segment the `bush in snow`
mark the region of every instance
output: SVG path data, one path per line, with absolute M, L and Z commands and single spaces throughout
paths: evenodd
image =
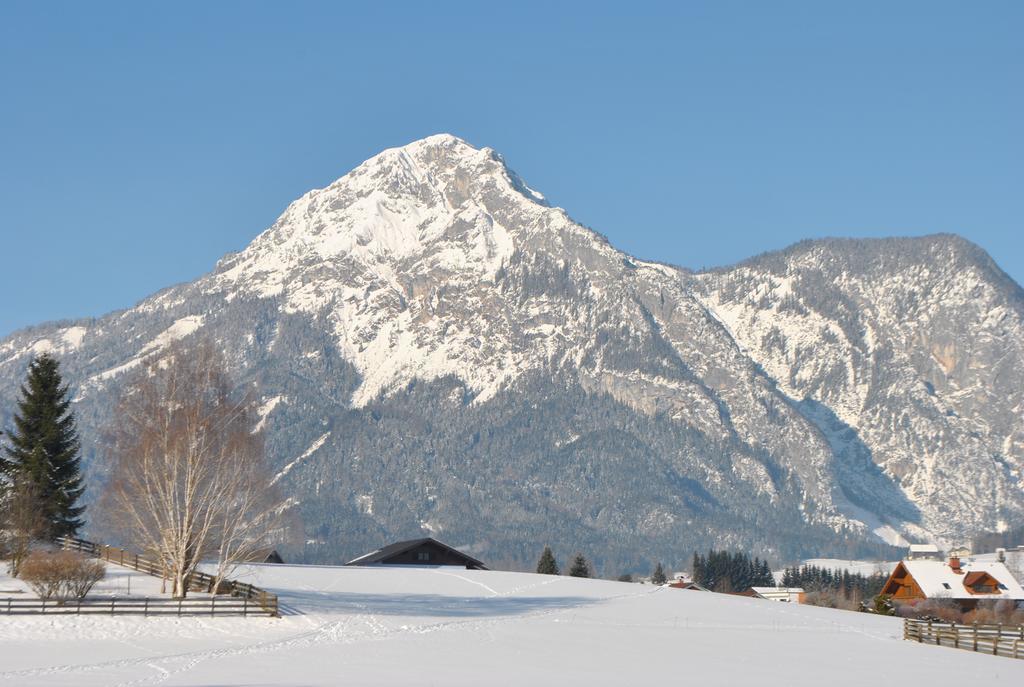
M 27 583 L 40 598 L 45 600 L 54 599 L 61 605 L 68 599 L 80 599 L 87 595 L 94 585 L 105 576 L 105 565 L 99 560 L 86 558 L 80 554 L 68 551 L 46 552 L 38 551 L 31 554 L 21 563 L 20 578 Z
M 980 601 L 976 609 L 964 614 L 964 623 L 1019 625 L 1024 625 L 1024 610 L 1020 609 L 1015 601 L 1007 599 L 987 600 Z
M 964 623 L 964 616 L 960 605 L 951 599 L 945 598 L 932 598 L 913 602 L 904 602 L 898 605 L 898 614 L 902 617 L 929 620 L 936 620 L 951 623 Z

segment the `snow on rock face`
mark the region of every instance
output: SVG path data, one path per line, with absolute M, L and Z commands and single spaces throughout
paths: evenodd
M 349 507 L 344 526 L 396 534 L 418 523 L 479 538 L 513 517 L 527 533 L 555 503 L 579 502 L 579 528 L 602 533 L 611 545 L 637 534 L 649 537 L 648 558 L 693 547 L 692 532 L 703 532 L 714 544 L 763 545 L 747 535 L 769 524 L 797 550 L 810 532 L 892 542 L 957 535 L 1023 514 L 1024 362 L 1020 289 L 961 241 L 941 236 L 897 242 L 815 242 L 705 274 L 633 259 L 543 200 L 491 151 L 442 134 L 379 154 L 332 184 L 301 196 L 242 252 L 225 257 L 205 278 L 161 291 L 132 309 L 87 322 L 34 327 L 0 342 L 0 393 L 12 401 L 28 358 L 40 349 L 57 349 L 91 423 L 103 424 L 121 372 L 200 332 L 223 346 L 234 375 L 252 385 L 264 401 L 257 417 L 278 475 L 315 518 Z M 389 409 L 404 418 L 424 413 L 419 424 L 393 421 Z M 448 491 L 448 499 L 419 499 L 419 495 Z M 470 517 L 456 507 L 471 495 Z M 421 382 L 430 389 L 410 400 Z M 739 539 L 734 522 L 748 528 Z
M 956 237 L 940 236 L 921 239 L 866 242 L 826 241 L 799 245 L 793 249 L 699 276 L 695 290 L 705 305 L 727 324 L 736 341 L 778 382 L 780 388 L 829 439 L 835 454 L 879 466 L 923 514 L 920 526 L 951 540 L 967 529 L 992 529 L 1007 509 L 1022 514 L 1024 457 L 1024 308 L 1020 292 L 979 249 Z M 903 538 L 882 523 L 870 523 L 880 538 L 897 543 Z
M 545 304 L 534 304 L 534 312 L 511 313 L 494 295 L 494 288 L 520 251 L 538 244 L 548 245 L 559 231 L 610 256 L 614 253 L 597 236 L 570 221 L 563 211 L 549 207 L 488 148 L 478 149 L 451 135 L 437 135 L 379 154 L 324 189 L 312 191 L 293 203 L 271 228 L 240 253 L 223 261 L 203 286 L 232 300 L 239 292 L 262 298 L 278 298 L 285 313 L 329 314 L 339 346 L 365 379 L 351 400 L 357 407 L 414 379 L 432 379 L 454 374 L 478 392 L 478 402 L 490 398 L 502 385 L 549 358 L 547 341 L 557 336 L 556 325 L 532 330 L 531 342 L 509 340 L 505 332 L 489 332 L 489 346 L 481 345 L 480 334 L 489 329 L 481 315 L 492 309 L 517 319 L 535 318 Z

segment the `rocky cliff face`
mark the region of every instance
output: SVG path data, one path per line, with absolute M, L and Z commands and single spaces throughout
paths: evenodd
M 737 341 L 765 370 L 808 419 L 822 430 L 839 458 L 879 467 L 920 511 L 922 517 L 899 516 L 919 526 L 903 528 L 913 534 L 934 533 L 951 540 L 977 529 L 994 528 L 1020 517 L 1024 390 L 1024 294 L 979 248 L 954 236 L 869 241 L 835 240 L 803 243 L 785 251 L 697 277 L 696 293 L 727 325 Z M 849 497 L 860 508 L 878 510 L 878 496 L 870 491 Z M 857 468 L 843 484 L 856 484 Z
M 244 251 L 223 258 L 212 273 L 103 318 L 30 327 L 0 342 L 0 398 L 7 413 L 31 354 L 50 349 L 60 356 L 75 389 L 93 484 L 103 483 L 105 462 L 94 437 L 110 416 L 110 400 L 124 374 L 172 341 L 207 337 L 221 343 L 240 382 L 256 386 L 272 461 L 305 521 L 308 542 L 293 542 L 292 555 L 322 562 L 355 555 L 387 539 L 433 533 L 497 563 L 531 562 L 541 544 L 587 549 L 612 569 L 655 557 L 682 562 L 697 545 L 743 546 L 778 555 L 862 550 L 883 539 L 936 534 L 954 539 L 1022 513 L 1022 293 L 978 249 L 952 236 L 885 242 L 814 242 L 704 275 L 633 259 L 553 207 L 508 169 L 499 155 L 442 134 L 382 153 L 329 186 L 302 196 Z

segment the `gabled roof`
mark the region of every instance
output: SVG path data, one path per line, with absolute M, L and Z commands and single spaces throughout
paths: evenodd
M 964 574 L 959 574 L 952 569 L 946 561 L 928 560 L 904 560 L 900 565 L 909 573 L 927 598 L 971 599 L 975 600 L 979 598 L 1024 600 L 1024 589 L 1009 571 L 1003 563 L 995 561 L 979 561 L 970 559 L 959 563 Z M 967 588 L 964 584 L 973 584 L 982 577 L 981 573 L 989 575 L 1005 588 L 997 588 L 998 593 L 980 595 Z
M 460 551 L 431 537 L 416 539 L 393 543 L 352 560 L 344 565 L 350 566 L 357 565 L 370 565 L 378 563 L 427 543 L 431 543 L 451 552 L 464 559 L 473 567 L 486 570 L 486 566 L 480 561 Z

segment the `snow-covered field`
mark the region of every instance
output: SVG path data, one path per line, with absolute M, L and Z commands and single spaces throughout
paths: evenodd
M 325 685 L 609 685 L 696 682 L 703 685 L 759 684 L 764 686 L 897 684 L 958 685 L 968 683 L 1024 684 L 1024 662 L 903 642 L 898 619 L 707 593 L 613 582 L 488 571 L 435 568 L 351 568 L 266 565 L 249 567 L 239 576 L 280 593 L 286 614 L 282 619 L 0 616 L 0 683 L 16 685 L 253 685 L 302 686 Z

